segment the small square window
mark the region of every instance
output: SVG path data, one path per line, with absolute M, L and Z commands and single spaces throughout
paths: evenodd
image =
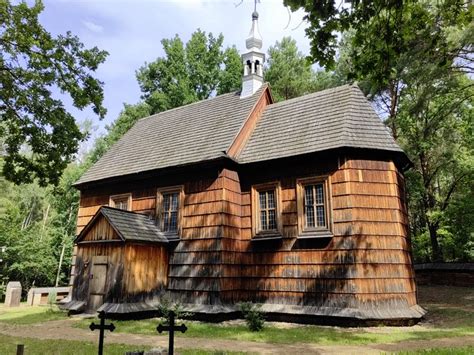
M 116 195 L 110 196 L 109 201 L 109 206 L 115 208 L 124 210 L 131 211 L 131 207 L 132 200 L 131 193 L 127 193 L 127 194 Z

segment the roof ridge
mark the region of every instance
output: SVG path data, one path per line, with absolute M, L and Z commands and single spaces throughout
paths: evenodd
M 270 100 L 273 100 L 270 89 L 269 83 L 264 83 L 252 96 L 258 93 L 258 96 L 252 106 L 247 115 L 243 120 L 238 131 L 234 136 L 230 144 L 223 153 L 233 159 L 238 159 L 238 155 L 241 153 L 252 134 L 255 127 L 262 115 L 268 105 L 267 103 L 260 113 L 259 117 L 255 117 L 255 124 L 252 131 L 250 131 L 248 135 L 241 144 L 240 151 L 237 147 L 237 151 L 229 154 L 237 140 L 242 132 L 243 133 L 245 128 L 247 124 L 253 124 L 250 121 L 252 116 L 263 97 L 268 92 L 270 96 Z
M 289 104 L 304 100 L 304 99 L 308 99 L 312 98 L 333 92 L 341 91 L 344 89 L 354 87 L 355 84 L 345 84 L 335 87 L 329 88 L 322 90 L 310 93 L 300 96 L 282 101 L 281 101 L 268 105 L 268 108 L 276 107 L 278 106 L 282 106 L 286 104 Z
M 228 93 L 218 95 L 204 99 L 180 106 L 168 109 L 169 110 L 162 111 L 137 120 L 137 122 L 151 118 L 153 118 L 162 114 L 171 112 L 191 106 L 201 103 L 212 101 L 218 98 L 222 98 L 222 97 L 231 95 L 232 94 L 236 94 L 240 92 L 240 90 L 236 90 Z

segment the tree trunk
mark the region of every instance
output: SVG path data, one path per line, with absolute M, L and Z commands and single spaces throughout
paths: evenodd
M 428 223 L 428 227 L 430 238 L 432 249 L 432 262 L 441 262 L 442 260 L 442 256 L 440 246 L 438 242 L 437 235 L 437 228 L 436 224 Z
M 58 287 L 60 276 L 61 269 L 64 256 L 65 251 L 65 247 L 66 247 L 65 243 L 63 243 L 61 252 L 59 262 L 56 279 L 55 286 L 56 287 Z

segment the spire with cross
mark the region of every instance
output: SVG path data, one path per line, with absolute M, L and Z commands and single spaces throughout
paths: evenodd
M 246 44 L 247 52 L 242 55 L 242 59 L 244 66 L 243 80 L 242 84 L 241 99 L 252 95 L 263 85 L 263 67 L 265 56 L 261 50 L 263 42 L 258 26 L 259 13 L 256 11 L 259 0 L 254 0 L 254 11 L 252 14 L 252 25 L 248 36 L 246 40 Z

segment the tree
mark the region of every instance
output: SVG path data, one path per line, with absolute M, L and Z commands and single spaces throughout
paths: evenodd
M 414 163 L 414 168 L 407 177 L 410 183 L 409 200 L 411 205 L 410 214 L 415 239 L 426 232 L 430 242 L 431 260 L 440 260 L 453 257 L 443 252 L 443 247 L 447 246 L 458 228 L 450 219 L 451 202 L 455 199 L 466 202 L 461 191 L 469 196 L 474 176 L 474 142 L 472 128 L 474 124 L 474 81 L 465 76 L 441 80 L 437 80 L 438 90 L 432 90 L 430 81 L 424 80 L 405 89 L 405 94 L 401 99 L 398 119 L 400 134 L 399 141 Z M 466 231 L 466 236 L 474 232 L 471 228 L 471 232 Z M 452 213 L 451 218 L 457 218 Z M 470 85 L 470 89 L 464 88 Z
M 269 82 L 272 88 L 272 93 L 276 101 L 285 100 L 303 95 L 311 91 L 313 75 L 311 64 L 302 53 L 298 50 L 296 41 L 290 37 L 284 37 L 281 41 L 277 41 L 274 46 L 271 46 L 268 50 L 268 64 L 264 72 L 265 80 Z
M 307 13 L 306 19 L 309 23 L 307 34 L 312 43 L 312 58 L 327 68 L 334 68 L 339 33 L 351 34 L 349 42 L 351 63 L 348 78 L 363 81 L 365 90 L 378 106 L 394 136 L 414 163 L 414 169 L 407 175 L 408 191 L 410 199 L 410 220 L 416 246 L 417 237 L 425 236 L 429 244 L 431 260 L 440 260 L 447 255 L 442 250 L 457 232 L 452 212 L 452 203 L 464 201 L 460 194 L 461 190 L 469 194 L 469 180 L 474 166 L 465 162 L 472 160 L 472 129 L 465 129 L 472 105 L 472 81 L 465 75 L 473 75 L 473 63 L 474 35 L 473 6 L 462 1 L 351 1 L 350 7 L 331 0 L 314 2 L 299 0 L 285 0 L 292 9 L 303 8 Z
M 151 63 L 147 63 L 137 71 L 137 79 L 143 94 L 142 98 L 151 107 L 151 113 L 156 113 L 208 98 L 216 93 L 221 94 L 239 88 L 242 71 L 242 66 L 239 55 L 235 49 L 229 48 L 224 51 L 222 50 L 223 36 L 219 35 L 216 39 L 210 32 L 209 35 L 198 29 L 185 46 L 177 34 L 173 39 L 164 39 L 161 42 L 166 55 Z
M 16 183 L 28 183 L 37 178 L 40 184 L 58 183 L 61 174 L 77 151 L 79 142 L 85 138 L 77 126 L 73 116 L 65 109 L 61 101 L 53 96 L 53 88 L 70 95 L 74 106 L 80 109 L 91 106 L 94 113 L 103 118 L 107 110 L 102 106 L 103 96 L 102 82 L 93 77 L 93 73 L 106 57 L 108 53 L 97 48 L 85 49 L 79 38 L 68 33 L 54 37 L 45 30 L 39 22 L 38 17 L 44 8 L 41 0 L 37 0 L 30 8 L 25 1 L 13 6 L 9 1 L 0 1 L 1 34 L 0 41 L 0 80 L 2 91 L 0 102 L 0 135 L 4 140 L 6 148 L 3 170 L 5 178 Z

